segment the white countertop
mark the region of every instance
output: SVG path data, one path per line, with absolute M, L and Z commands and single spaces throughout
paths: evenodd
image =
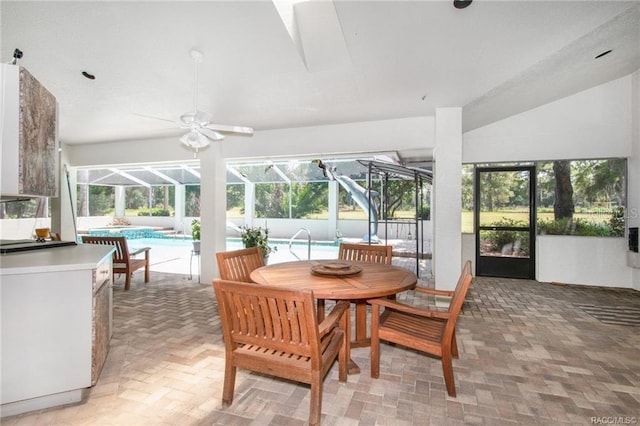
M 93 269 L 102 262 L 105 257 L 111 256 L 115 248 L 106 246 L 87 244 L 80 244 L 76 246 L 56 247 L 6 254 L 0 256 L 0 276 L 8 275 L 65 271 Z

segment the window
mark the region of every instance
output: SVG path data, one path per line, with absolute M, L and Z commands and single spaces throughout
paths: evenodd
M 226 216 L 229 218 L 241 218 L 245 216 L 245 207 L 244 203 L 245 195 L 245 184 L 227 184 L 226 211 Z
M 536 179 L 537 192 L 536 199 L 537 233 L 544 235 L 612 236 L 619 237 L 624 236 L 625 222 L 626 188 L 626 159 L 600 159 L 598 160 L 557 160 L 536 163 L 537 174 Z M 473 205 L 473 187 L 474 165 L 464 165 L 462 169 L 462 232 L 470 233 L 474 232 Z M 497 188 L 510 188 L 509 198 L 512 203 L 518 199 L 517 182 L 497 184 Z
M 115 188 L 111 186 L 101 186 L 95 185 L 79 184 L 77 187 L 77 214 L 79 217 L 94 216 L 113 216 L 115 209 Z
M 625 222 L 624 215 L 626 200 L 626 159 L 605 159 L 603 160 L 558 160 L 550 162 L 538 162 L 537 167 L 538 172 L 537 181 L 538 190 L 537 199 L 537 222 L 539 234 L 594 236 L 610 236 L 619 237 L 624 235 Z

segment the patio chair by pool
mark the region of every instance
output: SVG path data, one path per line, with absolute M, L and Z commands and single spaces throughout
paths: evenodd
M 81 241 L 84 243 L 115 246 L 116 250 L 113 255 L 113 274 L 125 274 L 125 291 L 129 290 L 131 281 L 131 277 L 134 271 L 143 268 L 145 269 L 144 282 L 149 283 L 149 270 L 150 266 L 149 257 L 150 247 L 145 247 L 138 249 L 133 252 L 129 252 L 126 237 L 83 236 Z M 136 258 L 136 256 L 142 253 L 144 253 L 144 258 Z

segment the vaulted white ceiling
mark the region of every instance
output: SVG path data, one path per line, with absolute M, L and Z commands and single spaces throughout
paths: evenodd
M 454 8 L 451 1 L 332 1 L 296 3 L 263 1 L 139 2 L 66 2 L 0 1 L 1 35 L 1 62 L 9 62 L 16 47 L 25 53 L 20 62 L 56 96 L 60 107 L 60 140 L 72 144 L 168 136 L 182 133 L 171 122 L 155 119 L 175 120 L 193 107 L 193 64 L 188 51 L 195 48 L 205 54 L 200 69 L 198 107 L 212 114 L 216 123 L 250 126 L 259 130 L 431 115 L 437 107 L 463 106 L 464 129 L 472 129 L 630 73 L 640 68 L 640 5 L 635 1 L 475 1 L 463 11 Z M 82 70 L 97 76 L 93 81 L 81 76 Z M 598 60 L 594 57 L 610 48 L 614 51 Z

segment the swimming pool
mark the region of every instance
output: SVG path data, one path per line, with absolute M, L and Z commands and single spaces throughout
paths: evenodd
M 185 250 L 189 253 L 192 249 L 192 240 L 179 238 L 142 238 L 132 239 L 128 238 L 129 245 L 132 247 L 149 247 L 163 249 L 174 249 L 182 251 Z M 317 242 L 311 241 L 311 258 L 317 259 L 326 258 L 337 258 L 339 244 L 328 242 Z M 282 258 L 284 253 L 288 256 L 287 260 L 296 260 L 295 256 L 291 255 L 288 242 L 281 240 L 273 240 L 270 245 L 276 249 L 270 256 L 270 260 L 277 258 Z M 308 253 L 308 247 L 307 242 L 301 241 L 294 241 L 290 249 L 299 257 L 306 260 Z M 234 250 L 243 248 L 242 241 L 238 238 L 226 238 L 226 250 Z
M 192 240 L 188 238 L 137 238 L 128 240 L 129 249 L 133 251 L 138 248 L 151 247 L 150 258 L 152 271 L 172 273 L 189 274 L 190 270 L 195 274 L 197 269 L 197 261 L 203 262 L 205 260 L 192 255 Z M 318 241 L 311 244 L 311 259 L 337 259 L 339 246 L 335 243 Z M 269 255 L 268 264 L 299 260 L 290 252 L 288 241 L 280 240 L 272 240 L 271 245 L 278 249 Z M 300 259 L 306 260 L 308 253 L 307 241 L 293 241 L 292 250 Z M 226 250 L 235 250 L 243 247 L 240 238 L 226 238 Z

